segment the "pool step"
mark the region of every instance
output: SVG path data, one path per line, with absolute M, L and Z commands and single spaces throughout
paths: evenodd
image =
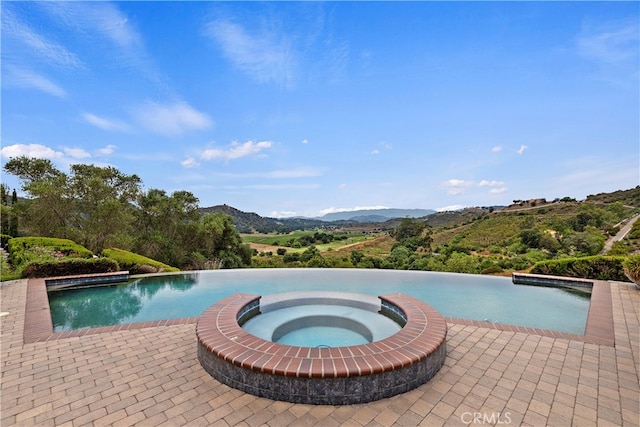
M 47 290 L 55 290 L 66 289 L 76 287 L 82 287 L 118 283 L 129 281 L 129 271 L 119 271 L 114 272 L 95 274 L 89 274 L 65 276 L 46 278 L 45 282 Z
M 521 273 L 514 273 L 512 275 L 512 280 L 514 284 L 531 285 L 555 287 L 575 287 L 592 289 L 594 281 L 589 279 L 569 277 Z

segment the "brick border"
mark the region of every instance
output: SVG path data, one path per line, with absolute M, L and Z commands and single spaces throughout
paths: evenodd
M 284 345 L 258 338 L 242 329 L 243 318 L 259 312 L 259 296 L 247 294 L 235 294 L 209 307 L 199 318 L 196 327 L 199 360 L 204 369 L 217 380 L 234 388 L 262 397 L 296 403 L 341 405 L 370 402 L 411 390 L 425 383 L 439 371 L 445 361 L 447 325 L 444 318 L 432 307 L 414 298 L 402 294 L 380 295 L 382 303 L 406 320 L 402 329 L 392 336 L 366 344 L 345 347 L 317 348 Z
M 613 315 L 611 295 L 611 282 L 594 280 L 586 328 L 584 335 L 572 334 L 529 327 L 456 318 L 445 317 L 447 323 L 474 326 L 505 331 L 517 332 L 554 338 L 559 338 L 595 344 L 610 346 L 615 346 L 615 336 L 613 326 Z M 58 333 L 54 333 L 49 310 L 49 304 L 44 279 L 28 279 L 27 284 L 27 291 L 25 321 L 23 340 L 27 343 L 60 339 L 77 336 L 89 335 L 112 331 L 138 329 L 148 327 L 165 326 L 177 324 L 196 323 L 197 317 L 164 320 L 140 323 L 135 323 L 87 329 Z

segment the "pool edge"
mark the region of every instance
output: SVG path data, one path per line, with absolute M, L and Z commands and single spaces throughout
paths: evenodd
M 598 280 L 594 280 L 587 319 L 585 335 L 572 334 L 543 329 L 482 321 L 445 317 L 447 324 L 454 324 L 530 334 L 553 338 L 558 338 L 595 344 L 615 346 L 615 340 L 611 291 L 610 287 L 619 283 Z M 54 333 L 51 319 L 49 303 L 44 279 L 28 279 L 23 341 L 29 343 L 76 337 L 116 331 L 140 329 L 144 328 L 196 323 L 198 317 L 194 317 L 143 322 L 83 329 L 73 331 Z

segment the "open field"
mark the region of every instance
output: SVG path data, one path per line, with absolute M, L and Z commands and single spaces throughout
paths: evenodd
M 248 243 L 252 249 L 256 249 L 259 252 L 274 252 L 279 248 L 285 249 L 290 253 L 300 253 L 305 251 L 308 246 L 297 247 L 287 246 L 287 242 L 294 242 L 306 236 L 312 236 L 316 233 L 312 231 L 298 231 L 286 234 L 241 234 L 244 243 Z M 354 233 L 343 235 L 347 238 L 332 241 L 328 243 L 312 243 L 320 252 L 350 250 L 355 249 L 359 245 L 376 240 L 381 235 L 377 234 Z

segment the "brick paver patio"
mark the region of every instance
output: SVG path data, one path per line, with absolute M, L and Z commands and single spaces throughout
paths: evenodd
M 314 406 L 273 401 L 248 395 L 217 382 L 202 369 L 196 357 L 195 323 L 191 321 L 118 330 L 103 330 L 81 336 L 53 336 L 40 332 L 46 338 L 39 341 L 25 333 L 26 304 L 28 287 L 25 280 L 1 285 L 1 378 L 0 425 L 70 425 L 110 425 L 279 426 L 416 426 L 500 424 L 542 426 L 640 425 L 640 389 L 638 376 L 640 359 L 640 292 L 627 283 L 611 282 L 611 309 L 615 346 L 603 340 L 576 339 L 503 327 L 498 329 L 450 319 L 447 341 L 448 355 L 444 366 L 430 382 L 410 392 L 373 403 L 342 406 Z

